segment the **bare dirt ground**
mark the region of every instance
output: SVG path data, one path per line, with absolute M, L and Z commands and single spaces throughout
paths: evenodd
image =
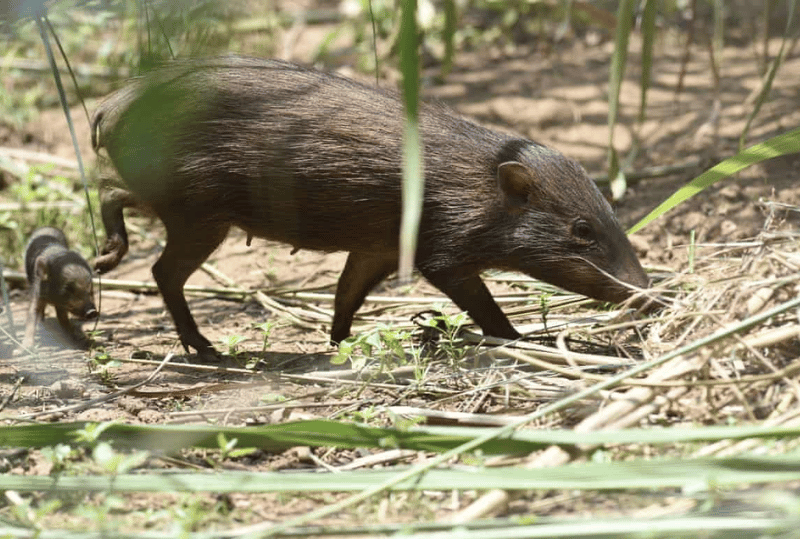
M 173 423 L 214 421 L 233 425 L 283 421 L 294 418 L 325 417 L 384 404 L 425 404 L 419 396 L 404 399 L 402 391 L 370 389 L 356 398 L 340 391 L 340 386 L 315 380 L 312 376 L 338 369 L 329 362 L 334 350 L 328 345 L 332 294 L 345 257 L 303 251 L 290 255 L 290 247 L 257 240 L 248 248 L 243 232 L 235 231 L 209 261 L 217 274 L 198 271 L 188 283 L 200 287 L 261 290 L 279 302 L 281 310 L 263 307 L 254 297 L 226 299 L 219 293 L 192 293 L 189 305 L 203 333 L 215 344 L 234 335 L 244 336 L 235 359 L 227 355 L 224 365 L 227 369 L 169 368 L 129 396 L 81 410 L 67 410 L 40 416 L 60 420 L 75 420 Z M 554 147 L 581 161 L 591 173 L 602 174 L 606 157 L 607 79 L 611 42 L 593 46 L 578 40 L 545 53 L 522 46 L 509 53 L 491 50 L 458 54 L 453 71 L 442 84 L 434 84 L 435 70 L 426 71 L 425 96 L 442 101 L 483 124 L 514 131 Z M 117 290 L 104 285 L 95 351 L 77 351 L 46 339 L 46 332 L 40 332 L 37 357 L 12 357 L 9 344 L 0 349 L 0 395 L 14 395 L 2 413 L 13 417 L 79 404 L 146 379 L 159 361 L 172 352 L 176 363 L 195 361 L 180 348 L 174 328 L 160 297 L 144 286 L 153 283 L 149 268 L 156 261 L 163 232 L 159 223 L 136 216 L 130 254 L 105 278 L 146 283 Z M 682 50 L 674 43 L 659 43 L 647 119 L 638 132 L 642 149 L 633 169 L 690 163 L 682 174 L 633 182 L 617 209 L 622 224 L 630 226 L 708 165 L 733 154 L 760 79 L 752 47 L 726 47 L 721 62 L 720 109 L 714 112 L 714 91 L 707 51 L 694 50 L 682 93 L 675 94 Z M 694 230 L 698 244 L 730 242 L 755 237 L 764 225 L 765 211 L 758 201 L 762 198 L 796 206 L 800 200 L 800 156 L 794 155 L 757 165 L 703 193 L 639 233 L 633 240 L 645 265 L 658 274 L 687 271 L 689 235 Z M 789 55 L 775 82 L 773 93 L 752 128 L 750 142 L 762 140 L 800 125 L 800 56 Z M 430 308 L 430 304 L 403 305 L 404 296 L 430 296 L 432 304 L 445 301 L 435 289 L 419 280 L 407 287 L 387 280 L 372 295 L 397 297 L 397 304 L 367 301 L 354 331 L 369 329 L 378 321 L 409 328 L 412 313 Z M 4 133 L 0 144 L 74 157 L 60 110 L 46 110 L 21 133 Z M 622 94 L 621 123 L 615 138 L 618 149 L 625 153 L 633 142 L 639 94 L 637 82 L 638 54 L 634 51 Z M 537 403 L 508 405 L 492 400 L 447 402 L 441 409 L 508 413 L 525 411 Z M 250 469 L 302 466 L 302 456 L 288 454 L 277 456 L 259 455 L 246 462 Z M 26 291 L 12 291 L 12 309 L 17 337 L 21 336 L 28 306 Z M 273 519 L 303 512 L 318 502 L 258 506 Z M 304 62 L 318 35 L 309 30 L 291 58 Z M 495 293 L 523 294 L 514 284 L 505 279 L 489 282 Z M 253 326 L 268 321 L 276 322 L 265 350 L 262 332 Z M 531 312 L 512 318 L 517 326 L 539 322 L 540 314 Z M 85 158 L 90 159 L 88 126 L 78 119 Z M 100 356 L 124 360 L 105 369 L 89 359 Z M 787 227 L 796 226 L 798 215 L 792 212 L 779 214 Z M 441 387 L 458 386 L 444 367 Z M 328 454 L 331 462 L 346 461 L 349 453 Z M 48 328 L 56 327 L 53 311 L 48 311 Z M 254 372 L 240 370 L 259 359 Z M 295 291 L 314 292 L 320 296 L 296 296 Z M 278 399 L 287 399 L 292 405 L 274 406 Z M 274 378 L 277 373 L 309 378 Z M 538 296 L 531 295 L 530 305 L 538 306 Z M 527 302 L 504 304 L 505 310 Z

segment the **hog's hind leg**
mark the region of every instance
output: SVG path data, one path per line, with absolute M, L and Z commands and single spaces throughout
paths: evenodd
M 99 256 L 93 262 L 93 266 L 99 273 L 105 273 L 115 268 L 128 251 L 128 238 L 123 215 L 123 208 L 137 206 L 140 201 L 129 191 L 120 187 L 109 185 L 109 180 L 101 180 L 100 196 L 101 214 L 107 238 Z
M 215 362 L 219 359 L 209 340 L 200 333 L 188 306 L 183 289 L 187 280 L 202 264 L 226 237 L 229 228 L 227 224 L 223 225 L 206 220 L 200 223 L 184 223 L 162 218 L 167 229 L 167 241 L 164 250 L 152 269 L 153 274 L 166 305 L 173 319 L 182 344 L 188 353 L 190 347 L 194 348 L 203 361 Z
M 335 297 L 335 310 L 331 333 L 331 343 L 337 344 L 349 336 L 354 315 L 363 302 L 370 290 L 393 272 L 397 267 L 397 257 L 390 255 L 378 255 L 350 252 L 345 267 L 338 281 Z

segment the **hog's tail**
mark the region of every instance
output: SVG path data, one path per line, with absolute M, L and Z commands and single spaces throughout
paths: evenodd
M 92 147 L 96 153 L 102 145 L 100 138 L 100 124 L 103 120 L 104 112 L 101 108 L 95 112 L 95 113 L 92 119 L 91 130 L 91 139 Z
M 115 124 L 120 121 L 121 117 L 130 105 L 139 95 L 141 91 L 141 84 L 129 84 L 106 97 L 96 110 L 91 121 L 91 138 L 92 146 L 95 152 L 104 147 L 108 142 L 108 138 L 115 128 Z

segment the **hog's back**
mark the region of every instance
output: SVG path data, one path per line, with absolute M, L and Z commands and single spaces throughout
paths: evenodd
M 401 203 L 402 105 L 395 94 L 366 87 L 346 79 L 279 62 L 232 57 L 199 63 L 183 63 L 163 70 L 112 95 L 96 112 L 97 146 L 105 147 L 119 174 L 130 189 L 165 219 L 183 218 L 202 226 L 203 219 L 221 220 L 240 227 L 254 235 L 284 241 L 297 247 L 322 250 L 378 251 L 395 249 Z M 428 186 L 423 231 L 431 226 L 435 207 L 455 191 L 462 198 L 464 186 L 472 191 L 473 198 L 489 191 L 491 142 L 499 136 L 455 117 L 437 106 L 425 106 L 421 112 Z M 470 185 L 443 185 L 453 175 Z

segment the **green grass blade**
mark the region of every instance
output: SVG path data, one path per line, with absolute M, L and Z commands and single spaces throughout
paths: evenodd
M 725 0 L 713 0 L 713 24 L 712 49 L 714 60 L 717 66 L 718 74 L 722 64 L 722 52 L 724 47 L 725 37 Z M 720 84 L 718 79 L 715 84 Z
M 444 522 L 412 522 L 400 524 L 364 524 L 357 526 L 328 525 L 294 528 L 279 537 L 384 537 L 397 536 L 418 539 L 625 539 L 695 538 L 704 539 L 723 537 L 740 539 L 778 537 L 783 538 L 794 537 L 799 524 L 795 514 L 761 512 L 756 515 L 741 514 L 717 516 L 687 516 L 648 518 L 601 518 L 596 516 L 564 518 L 530 517 L 518 516 L 512 519 L 498 519 L 452 524 Z M 130 532 L 115 530 L 111 535 L 107 530 L 96 532 L 18 528 L 1 526 L 0 536 L 15 539 L 104 539 L 111 537 L 118 539 L 260 539 L 271 536 L 251 528 L 246 531 L 240 529 L 194 532 L 185 530 Z
M 655 0 L 645 0 L 641 22 L 642 42 L 642 63 L 640 84 L 641 88 L 640 101 L 639 116 L 638 120 L 640 124 L 644 122 L 646 117 L 646 97 L 651 83 L 653 50 L 656 32 L 655 25 L 658 2 Z
M 778 54 L 770 66 L 763 82 L 761 90 L 755 101 L 754 106 L 747 118 L 745 126 L 739 138 L 739 150 L 743 148 L 752 123 L 755 118 L 768 98 L 771 90 L 774 79 L 785 57 L 787 44 L 789 39 L 792 27 L 791 23 L 794 18 L 796 6 L 796 0 L 790 0 L 788 4 L 788 9 L 789 13 L 780 48 Z
M 592 462 L 547 468 L 500 467 L 496 468 L 464 467 L 430 470 L 416 478 L 408 478 L 390 487 L 393 491 L 498 489 L 515 490 L 604 490 L 672 488 L 707 489 L 713 487 L 769 482 L 800 481 L 800 454 L 781 456 L 749 456 L 718 458 L 636 460 L 612 462 Z M 392 469 L 344 471 L 330 473 L 213 471 L 208 473 L 196 472 L 149 472 L 145 474 L 37 476 L 7 474 L 0 477 L 0 486 L 3 490 L 65 492 L 225 492 L 336 492 L 359 491 L 382 484 L 407 468 Z
M 614 148 L 610 146 L 609 153 L 609 186 L 613 200 L 618 200 L 622 198 L 627 188 L 627 179 L 623 169 L 624 167 L 620 165 L 618 154 Z
M 624 177 L 619 174 L 619 163 L 614 146 L 614 128 L 618 119 L 619 99 L 621 85 L 627 61 L 628 44 L 631 30 L 635 5 L 635 0 L 620 0 L 618 8 L 615 47 L 610 70 L 608 104 L 609 102 L 608 123 L 609 132 L 608 141 L 608 151 L 609 177 L 612 183 L 612 191 L 615 191 L 615 198 L 617 193 L 624 193 L 625 187 Z
M 637 223 L 628 232 L 635 233 L 654 220 L 688 199 L 720 180 L 724 179 L 754 164 L 776 157 L 793 153 L 800 152 L 800 128 L 782 134 L 750 147 L 719 163 L 696 178 L 676 192 Z
M 753 108 L 747 118 L 745 126 L 739 138 L 739 150 L 743 147 L 753 121 L 760 111 L 764 103 L 767 99 L 771 91 L 772 85 L 779 68 L 782 64 L 786 50 L 785 49 L 786 41 L 784 36 L 784 40 L 781 45 L 778 55 L 772 63 L 765 78 L 760 92 L 756 99 Z
M 292 423 L 254 427 L 159 426 L 147 425 L 112 424 L 105 427 L 97 440 L 113 442 L 114 447 L 170 451 L 191 447 L 210 449 L 219 449 L 218 437 L 221 433 L 228 440 L 237 439 L 237 447 L 256 447 L 268 451 L 278 452 L 298 445 L 323 446 L 346 448 L 366 447 L 383 448 L 395 447 L 436 452 L 446 451 L 487 432 L 479 429 L 468 433 L 409 431 L 378 428 L 326 420 L 312 420 Z M 0 427 L 0 447 L 41 447 L 75 443 L 77 432 L 91 425 L 87 423 L 60 423 Z M 489 441 L 481 446 L 481 450 L 486 454 L 509 453 L 526 453 L 543 447 L 538 441 L 503 439 Z M 574 443 L 580 443 L 577 436 Z
M 36 22 L 56 86 L 60 101 L 66 120 L 71 140 L 76 157 L 79 172 L 83 187 L 86 200 L 88 220 L 92 231 L 95 245 L 95 252 L 99 254 L 99 246 L 94 215 L 88 188 L 88 182 L 71 113 L 61 78 L 49 40 L 47 26 L 45 25 L 46 17 L 43 15 L 36 18 Z
M 440 529 L 435 531 L 413 533 L 420 524 L 408 524 L 395 532 L 397 536 L 418 539 L 610 539 L 693 539 L 729 538 L 744 539 L 786 538 L 795 536 L 799 520 L 791 513 L 761 513 L 757 515 L 713 516 L 684 516 L 661 518 L 630 518 L 606 519 L 593 516 L 589 518 L 551 519 L 522 515 L 518 515 L 514 522 L 501 527 L 488 527 L 486 521 L 451 524 L 451 530 Z M 320 536 L 311 528 L 308 534 L 301 535 L 304 530 L 298 530 L 298 536 Z M 362 537 L 369 532 L 357 530 L 351 533 L 353 537 Z M 382 531 L 368 537 L 389 536 L 388 531 Z M 264 536 L 254 535 L 246 539 L 253 539 Z M 341 538 L 341 533 L 328 533 Z M 191 536 L 187 539 L 202 539 Z
M 373 427 L 327 420 L 311 420 L 273 425 L 250 427 L 172 426 L 119 424 L 105 424 L 96 440 L 110 442 L 117 448 L 171 451 L 187 448 L 219 449 L 218 436 L 222 435 L 228 440 L 236 439 L 238 448 L 256 447 L 269 451 L 280 451 L 299 445 L 347 448 L 398 448 L 437 452 L 446 451 L 486 434 L 492 429 L 472 427 L 423 427 L 406 430 Z M 513 436 L 486 442 L 479 449 L 486 454 L 511 453 L 526 453 L 552 445 L 570 447 L 586 444 L 594 445 L 695 443 L 754 438 L 776 438 L 800 435 L 800 427 L 725 426 L 663 429 L 632 429 L 586 433 L 576 433 L 570 430 L 524 430 L 515 432 Z M 73 423 L 43 424 L 0 427 L 0 447 L 42 447 L 76 443 L 77 433 L 91 427 L 89 423 Z
M 455 54 L 455 39 L 458 16 L 458 8 L 455 0 L 445 0 L 444 5 L 444 27 L 442 33 L 442 39 L 444 42 L 445 50 L 441 68 L 441 74 L 443 78 L 449 73 L 452 67 Z
M 369 17 L 371 25 L 371 31 L 372 35 L 371 44 L 374 64 L 375 82 L 376 86 L 379 86 L 380 82 L 380 70 L 379 57 L 377 49 L 378 34 L 377 29 L 377 23 L 373 4 L 373 0 L 367 0 L 367 4 L 369 13 Z
M 404 135 L 403 159 L 402 213 L 400 233 L 400 257 L 398 275 L 400 280 L 409 280 L 413 269 L 419 226 L 422 210 L 424 183 L 422 153 L 422 143 L 420 135 L 418 119 L 419 85 L 419 65 L 416 14 L 416 0 L 404 0 L 402 4 L 402 13 L 400 39 L 401 70 L 403 75 L 403 93 L 406 115 Z

